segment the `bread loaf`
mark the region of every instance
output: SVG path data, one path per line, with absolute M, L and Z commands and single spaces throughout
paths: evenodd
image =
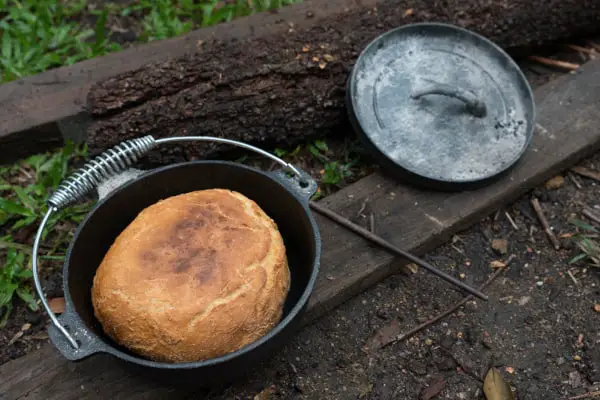
M 290 284 L 290 276 L 284 243 L 276 223 L 253 201 L 239 193 L 222 189 L 212 189 L 192 192 L 167 198 L 144 209 L 115 240 L 97 270 L 93 281 L 92 300 L 95 315 L 109 337 L 134 353 L 152 360 L 166 362 L 193 362 L 225 355 L 257 340 L 274 327 L 280 320 Z

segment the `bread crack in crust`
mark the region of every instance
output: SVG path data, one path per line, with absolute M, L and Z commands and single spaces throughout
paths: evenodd
M 237 192 L 221 189 L 208 189 L 175 196 L 160 201 L 144 209 L 115 240 L 96 272 L 92 289 L 92 302 L 96 316 L 108 336 L 134 353 L 154 361 L 171 362 L 190 362 L 204 360 L 228 354 L 262 337 L 280 321 L 290 284 L 290 276 L 284 243 L 276 223 L 253 201 Z

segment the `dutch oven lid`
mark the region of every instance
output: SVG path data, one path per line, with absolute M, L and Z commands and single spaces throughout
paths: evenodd
M 482 36 L 455 26 L 435 23 L 404 25 L 381 36 L 368 45 L 358 59 L 349 81 L 348 108 L 356 129 L 379 154 L 395 165 L 420 177 L 452 184 L 475 182 L 493 177 L 512 166 L 525 151 L 530 141 L 535 121 L 535 109 L 532 91 L 525 77 L 514 61 L 499 47 Z

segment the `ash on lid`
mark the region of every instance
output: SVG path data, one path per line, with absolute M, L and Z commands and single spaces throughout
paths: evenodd
M 354 109 L 362 129 L 377 148 L 393 161 L 428 178 L 450 181 L 472 181 L 493 175 L 518 158 L 527 144 L 527 111 L 521 95 L 514 89 L 515 75 L 496 57 L 490 56 L 488 49 L 470 40 L 468 46 L 459 40 L 449 42 L 448 37 L 411 34 L 399 40 L 385 40 L 374 48 L 371 56 L 364 59 L 356 78 Z M 411 93 L 423 83 L 431 81 L 458 86 L 474 93 L 487 105 L 487 115 L 483 118 L 477 118 L 466 111 L 463 103 L 448 97 L 432 95 L 416 100 L 410 98 Z M 507 88 L 515 92 L 514 96 L 506 96 Z

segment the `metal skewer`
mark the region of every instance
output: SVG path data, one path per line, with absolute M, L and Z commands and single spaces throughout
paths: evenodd
M 440 270 L 439 270 L 427 262 L 409 253 L 386 241 L 382 238 L 378 236 L 334 212 L 311 200 L 310 207 L 319 213 L 327 217 L 354 232 L 366 239 L 382 247 L 398 256 L 403 257 L 419 265 L 428 271 L 454 285 L 483 300 L 488 300 L 488 296 Z

